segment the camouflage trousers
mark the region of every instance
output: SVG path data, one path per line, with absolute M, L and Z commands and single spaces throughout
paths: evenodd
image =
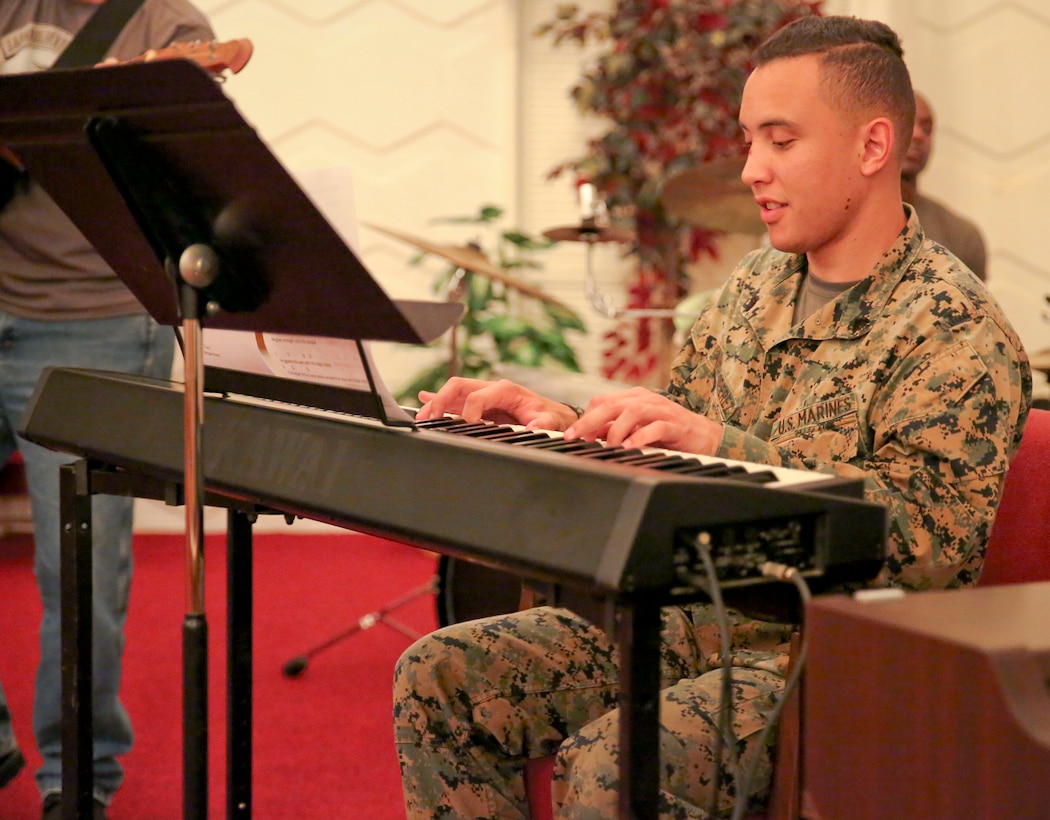
M 408 818 L 526 818 L 528 813 L 523 774 L 524 761 L 558 752 L 552 794 L 556 816 L 564 818 L 613 818 L 617 816 L 618 755 L 617 650 L 605 632 L 567 610 L 541 607 L 508 615 L 451 625 L 420 639 L 401 656 L 395 673 L 394 726 Z M 720 630 L 709 605 L 664 610 L 661 657 L 662 697 L 660 714 L 660 817 L 707 818 L 715 800 L 718 814 L 730 810 L 734 802 L 728 749 L 718 757 L 722 766 L 716 771 L 717 730 L 723 682 Z M 734 748 L 743 766 L 759 755 L 752 793 L 761 797 L 768 789 L 771 769 L 768 747 L 759 748 L 758 738 L 783 690 L 792 626 L 755 621 L 730 612 Z

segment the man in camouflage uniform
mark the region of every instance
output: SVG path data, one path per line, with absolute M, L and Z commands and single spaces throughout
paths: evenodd
M 570 409 L 510 383 L 453 379 L 436 394 L 422 394 L 421 419 L 452 412 L 471 420 L 512 418 L 533 427 L 563 429 L 567 438 L 604 439 L 609 445 L 645 445 L 864 478 L 868 497 L 889 509 L 888 561 L 878 583 L 913 590 L 964 587 L 976 583 L 1008 462 L 1018 446 L 1030 402 L 1031 374 L 1020 340 L 982 284 L 943 248 L 925 238 L 913 212 L 900 201 L 899 173 L 914 115 L 914 100 L 897 37 L 882 24 L 846 18 L 809 17 L 791 24 L 758 49 L 739 117 L 750 151 L 743 175 L 763 213 L 772 245 L 746 257 L 695 324 L 663 395 L 638 388 L 594 399 L 579 419 Z M 552 799 L 561 818 L 607 818 L 617 815 L 617 659 L 613 644 L 601 630 L 565 610 L 540 609 L 448 627 L 418 641 L 400 658 L 395 681 L 395 729 L 408 817 L 520 818 L 528 814 L 521 769 L 526 759 L 558 751 Z M 660 722 L 660 813 L 666 817 L 707 817 L 732 805 L 725 771 L 715 771 L 722 660 L 719 628 L 709 606 L 665 611 Z M 757 796 L 769 785 L 769 751 L 756 741 L 783 689 L 790 625 L 761 622 L 732 613 L 733 725 L 745 762 L 758 755 Z

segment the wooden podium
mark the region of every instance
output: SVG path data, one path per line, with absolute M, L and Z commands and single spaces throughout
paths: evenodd
M 943 592 L 914 593 L 892 600 L 862 602 L 846 597 L 815 599 L 807 608 L 807 630 L 811 641 L 804 688 L 804 782 L 810 816 L 821 820 L 906 818 L 991 820 L 1047 816 L 1050 767 L 1050 582 Z

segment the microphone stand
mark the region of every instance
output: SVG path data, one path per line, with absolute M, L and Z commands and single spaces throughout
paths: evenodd
M 593 250 L 595 245 L 603 241 L 603 228 L 608 228 L 608 216 L 604 202 L 597 199 L 597 192 L 594 184 L 585 182 L 579 185 L 578 194 L 581 211 L 581 223 L 579 228 L 570 230 L 573 238 L 586 244 L 585 295 L 590 306 L 600 315 L 611 320 L 626 318 L 671 318 L 685 314 L 674 309 L 658 308 L 615 308 L 611 295 L 600 289 L 595 276 L 593 266 Z M 557 234 L 558 228 L 547 235 Z
M 585 294 L 589 304 L 596 312 L 608 319 L 614 320 L 624 318 L 671 318 L 686 314 L 675 309 L 647 308 L 618 308 L 614 306 L 612 297 L 609 293 L 602 291 L 597 283 L 593 268 L 593 248 L 600 241 L 598 232 L 588 233 L 585 226 L 580 238 L 586 245 Z

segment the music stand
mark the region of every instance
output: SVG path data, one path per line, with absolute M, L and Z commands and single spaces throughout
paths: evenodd
M 201 352 L 201 326 L 422 344 L 433 341 L 453 325 L 463 308 L 453 303 L 392 301 L 241 116 L 211 75 L 190 61 L 172 60 L 142 64 L 0 77 L 0 141 L 9 147 L 159 323 L 183 328 L 186 365 L 184 444 L 187 557 L 187 609 L 183 632 L 184 670 L 184 816 L 204 818 L 207 813 L 207 635 L 203 582 L 203 480 L 200 457 L 204 379 Z M 79 776 L 84 755 L 90 760 L 91 737 L 69 737 L 63 729 L 63 788 L 66 817 L 91 816 L 91 782 Z M 65 637 L 84 627 L 67 623 L 63 607 L 63 723 L 90 724 L 90 694 L 78 704 L 76 654 Z M 382 418 L 382 402 L 373 402 L 377 418 Z M 65 719 L 80 710 L 77 721 Z

